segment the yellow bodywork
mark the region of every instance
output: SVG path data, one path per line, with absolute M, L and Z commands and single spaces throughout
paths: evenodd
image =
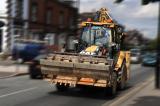
M 122 66 L 124 59 L 126 61 L 127 73 L 127 79 L 129 79 L 130 75 L 130 52 L 128 51 L 120 51 L 118 58 L 118 60 L 116 64 L 115 70 L 118 71 L 119 71 L 119 70 Z

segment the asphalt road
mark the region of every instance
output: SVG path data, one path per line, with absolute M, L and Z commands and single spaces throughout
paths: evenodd
M 4 79 L 0 79 L 0 106 L 100 106 L 107 103 L 108 104 L 112 102 L 117 98 L 121 96 L 123 96 L 124 92 L 129 92 L 129 90 L 135 86 L 135 85 L 144 81 L 155 73 L 153 68 L 145 67 L 135 64 L 137 65 L 131 65 L 131 78 L 128 83 L 127 88 L 126 90 L 122 91 L 117 94 L 117 97 L 111 98 L 113 97 L 106 96 L 102 90 L 89 90 L 83 91 L 78 89 L 72 88 L 65 92 L 57 92 L 55 86 L 53 85 L 47 84 L 49 83 L 41 80 L 31 80 L 28 75 L 25 76 L 15 77 Z

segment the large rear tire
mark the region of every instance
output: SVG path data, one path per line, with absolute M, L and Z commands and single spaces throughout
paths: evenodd
M 38 75 L 35 73 L 35 70 L 33 70 L 32 68 L 29 69 L 29 74 L 30 74 L 30 77 L 31 79 L 37 79 L 37 77 Z M 31 67 L 31 66 L 30 66 Z
M 107 88 L 107 94 L 111 96 L 115 96 L 117 93 L 117 74 L 114 72 L 113 71 L 112 78 L 113 76 L 112 81 L 112 86 Z
M 127 69 L 126 66 L 126 62 L 123 62 L 122 68 L 121 69 L 122 73 L 121 76 L 121 80 L 119 84 L 118 85 L 118 89 L 120 90 L 124 90 L 126 87 L 126 76 L 127 72 L 126 74 Z

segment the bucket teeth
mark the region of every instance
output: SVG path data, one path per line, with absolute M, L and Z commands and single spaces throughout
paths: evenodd
M 61 85 L 62 85 L 61 81 L 60 84 Z

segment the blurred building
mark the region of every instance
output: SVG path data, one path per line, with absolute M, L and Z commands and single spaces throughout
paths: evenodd
M 144 44 L 145 46 L 148 40 L 146 39 L 148 38 L 145 38 L 141 32 L 137 30 L 129 30 L 125 32 L 126 34 L 125 41 L 129 49 L 130 48 L 141 48 Z
M 7 0 L 7 6 L 8 4 L 7 8 L 8 20 L 8 26 L 7 24 L 8 28 L 7 32 L 8 34 L 7 39 L 8 39 L 7 43 L 7 47 L 9 50 L 10 52 L 15 44 L 15 40 L 16 38 L 27 34 L 25 33 L 28 33 L 28 29 L 29 13 L 28 15 L 29 11 L 29 0 Z
M 34 40 L 47 40 L 50 45 L 62 46 L 62 45 L 66 44 L 68 48 L 69 49 L 73 49 L 73 43 L 71 42 L 76 34 L 77 28 L 77 22 L 78 10 L 75 6 L 75 2 L 71 0 L 19 0 L 1 0 L 1 3 L 4 4 L 3 7 L 0 7 L 0 21 L 4 21 L 5 25 L 4 27 L 0 28 L 0 41 L 1 48 L 0 46 L 0 51 L 4 52 L 5 51 L 11 51 L 16 41 L 14 41 L 18 38 L 30 39 Z
M 86 13 L 82 13 L 81 12 L 79 21 L 82 22 L 80 21 L 85 21 L 89 18 L 94 19 L 94 18 L 96 14 L 96 12 L 84 12 Z
M 61 1 L 55 0 L 30 0 L 29 7 L 29 21 L 28 26 L 29 32 L 32 32 L 32 37 L 37 37 L 34 39 L 49 39 L 50 46 L 51 45 L 56 45 L 61 46 L 65 44 L 67 45 L 68 49 L 73 49 L 71 41 L 71 39 L 74 39 L 75 34 L 76 36 L 77 26 L 77 19 L 78 13 L 77 8 L 76 8 L 72 6 L 74 2 L 68 2 L 60 0 Z M 34 36 L 35 35 L 37 36 Z
M 0 28 L 0 52 L 1 52 L 5 51 L 7 47 L 7 43 L 6 43 L 8 39 L 7 40 L 8 32 L 7 34 L 8 27 L 7 26 L 8 22 L 7 17 L 8 17 L 7 10 L 8 12 L 7 8 L 8 4 L 7 5 L 7 0 L 1 0 L 0 13 L 0 19 L 1 23 L 2 23 L 6 24 Z

